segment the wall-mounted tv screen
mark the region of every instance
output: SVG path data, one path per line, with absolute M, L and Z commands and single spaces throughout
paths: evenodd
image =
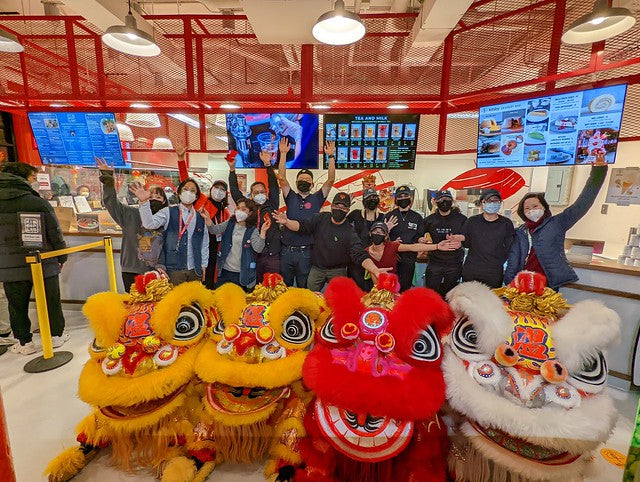
M 390 115 L 380 114 L 363 115 L 355 114 L 329 114 L 324 116 L 324 141 L 336 141 L 336 167 L 340 169 L 414 169 L 415 163 L 419 123 L 419 114 L 394 114 Z M 328 164 L 328 160 L 325 155 L 324 163 L 325 169 Z
M 548 96 L 543 96 L 521 101 L 483 107 L 479 109 L 479 128 L 477 156 L 477 167 L 530 167 L 552 165 L 571 165 L 590 164 L 600 160 L 614 164 L 627 87 L 625 84 Z
M 43 164 L 74 165 L 95 166 L 95 157 L 103 158 L 111 165 L 124 167 L 125 163 L 116 126 L 116 120 L 113 113 L 52 112 L 29 112 L 28 116 L 37 147 Z
M 226 125 L 229 149 L 237 151 L 236 168 L 265 168 L 264 164 L 260 158 L 261 151 L 268 151 L 271 155 L 271 162 L 274 166 L 278 164 L 280 155 L 279 144 L 281 138 L 286 137 L 289 142 L 290 149 L 287 154 L 286 163 L 287 168 L 303 169 L 301 168 L 318 169 L 319 135 L 318 115 L 314 114 L 288 114 L 284 113 L 258 114 L 226 114 Z

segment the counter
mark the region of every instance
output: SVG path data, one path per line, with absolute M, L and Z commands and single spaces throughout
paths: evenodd
M 619 345 L 613 347 L 607 355 L 608 366 L 610 378 L 609 383 L 614 386 L 627 390 L 633 386 L 640 386 L 640 354 L 638 349 L 640 329 L 640 267 L 618 265 L 616 261 L 602 258 L 595 258 L 590 263 L 576 262 L 571 263 L 579 277 L 579 281 L 567 285 L 560 290 L 568 301 L 573 304 L 584 299 L 596 299 L 601 301 L 608 307 L 616 311 L 621 319 L 621 340 Z

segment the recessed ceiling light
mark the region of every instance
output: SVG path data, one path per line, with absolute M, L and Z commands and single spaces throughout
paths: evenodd
M 233 103 L 224 103 L 220 105 L 220 108 L 225 109 L 240 109 L 241 107 L 240 105 Z
M 151 105 L 146 103 L 138 102 L 137 102 L 130 104 L 130 108 L 145 109 L 151 108 Z
M 407 104 L 399 103 L 388 104 L 388 109 L 397 110 L 407 109 L 408 107 L 408 105 Z
M 326 104 L 315 104 L 311 106 L 313 109 L 322 110 L 327 110 L 331 108 L 331 106 Z

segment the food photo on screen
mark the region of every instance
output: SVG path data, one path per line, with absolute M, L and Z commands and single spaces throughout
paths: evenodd
M 614 162 L 616 153 L 619 134 L 617 130 L 609 128 L 602 128 L 598 129 L 591 129 L 583 130 L 578 133 L 578 138 L 576 156 L 576 164 L 589 164 L 603 161 L 609 164 Z
M 584 91 L 582 98 L 582 108 L 580 112 L 581 116 L 588 116 L 597 114 L 622 112 L 626 93 L 626 85 L 617 85 Z
M 265 167 L 259 156 L 261 151 L 270 152 L 272 165 L 277 166 L 279 159 L 279 150 L 278 146 L 281 138 L 288 139 L 290 147 L 286 160 L 287 168 L 317 168 L 319 143 L 318 136 L 318 116 L 314 114 L 267 113 L 247 114 L 226 114 L 226 121 L 229 149 L 237 151 L 236 162 L 236 168 L 257 168 Z
M 573 110 L 568 111 L 556 112 L 551 116 L 549 130 L 553 133 L 566 133 L 575 132 L 577 128 L 579 113 L 579 111 Z
M 551 103 L 550 98 L 539 98 L 528 101 L 526 110 L 527 112 L 525 117 L 527 124 L 537 124 L 546 123 L 549 118 L 549 111 Z

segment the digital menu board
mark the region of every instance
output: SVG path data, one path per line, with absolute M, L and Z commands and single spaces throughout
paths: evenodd
M 95 157 L 104 158 L 110 165 L 125 167 L 125 163 L 116 126 L 116 120 L 113 113 L 103 113 L 61 112 L 57 113 L 43 112 L 29 112 L 28 116 L 42 162 L 44 164 L 78 165 L 95 166 Z
M 286 168 L 298 168 L 318 169 L 319 133 L 319 120 L 317 114 L 257 113 L 226 114 L 226 125 L 229 149 L 237 150 L 236 163 L 236 168 L 265 168 L 264 164 L 260 158 L 261 151 L 270 152 L 272 165 L 277 166 L 279 159 L 279 142 L 283 137 L 288 139 L 290 149 L 286 155 Z
M 419 120 L 419 114 L 366 115 L 328 114 L 324 116 L 324 141 L 336 141 L 336 167 L 340 169 L 414 169 L 418 134 Z M 325 156 L 324 164 L 326 169 L 329 160 Z
M 477 167 L 530 167 L 552 165 L 578 165 L 604 161 L 610 164 L 614 163 L 615 159 L 627 87 L 625 84 L 549 96 L 520 101 L 483 107 L 479 111 L 479 128 L 477 157 Z

